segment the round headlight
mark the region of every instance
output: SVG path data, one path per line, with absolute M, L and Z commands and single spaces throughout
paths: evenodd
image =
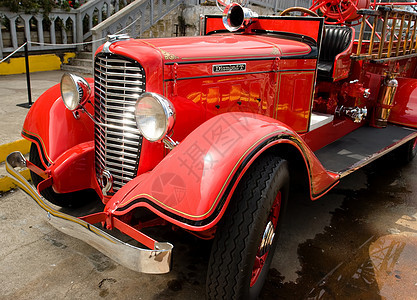
M 73 74 L 65 73 L 61 79 L 61 86 L 60 84 L 62 98 L 65 105 L 68 109 L 72 111 L 78 108 L 87 101 L 90 95 L 91 91 L 90 87 L 87 81 L 83 78 L 79 76 Z
M 135 115 L 136 123 L 138 128 L 146 139 L 153 142 L 162 140 L 165 136 L 172 128 L 175 122 L 175 111 L 171 102 L 163 96 L 153 93 L 144 93 L 138 99 L 135 106 Z

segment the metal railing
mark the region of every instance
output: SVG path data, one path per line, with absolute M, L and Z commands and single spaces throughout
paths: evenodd
M 0 59 L 6 53 L 10 53 L 24 43 L 25 38 L 28 42 L 29 51 L 69 49 L 73 49 L 77 47 L 76 43 L 82 43 L 91 37 L 91 28 L 119 10 L 121 4 L 127 6 L 127 0 L 94 0 L 87 3 L 76 9 L 69 11 L 53 10 L 46 19 L 42 13 L 33 14 L 17 13 L 11 12 L 5 8 L 0 8 Z
M 101 40 L 110 34 L 114 34 L 115 32 L 119 32 L 123 29 L 123 33 L 127 33 L 130 37 L 140 37 L 142 33 L 151 28 L 156 23 L 181 4 L 184 3 L 184 0 L 136 0 L 105 21 L 92 28 L 93 52 L 102 44 Z

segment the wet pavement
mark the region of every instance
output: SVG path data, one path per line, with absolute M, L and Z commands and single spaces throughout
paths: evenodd
M 404 167 L 389 158 L 384 158 L 344 179 L 338 186 L 324 197 L 316 202 L 305 205 L 297 203 L 289 206 L 287 213 L 287 221 L 282 229 L 281 244 L 285 245 L 275 256 L 274 266 L 271 270 L 262 295 L 264 299 L 417 299 L 417 161 Z M 286 264 L 292 257 L 292 263 Z
M 388 159 L 383 159 L 347 177 L 333 190 L 318 201 L 305 203 L 298 197 L 290 203 L 280 239 L 280 245 L 260 299 L 417 299 L 417 165 L 417 161 L 405 166 L 399 166 Z M 202 241 L 182 231 L 172 232 L 161 229 L 155 233 L 163 240 L 169 240 L 175 245 L 173 271 L 164 275 L 154 275 L 138 274 L 120 266 L 86 244 L 57 231 L 44 221 L 44 213 L 19 191 L 3 195 L 0 199 L 0 233 L 2 237 L 0 252 L 0 299 L 73 299 L 78 298 L 97 299 L 204 299 L 205 277 L 211 242 Z M 83 209 L 89 214 L 92 206 Z

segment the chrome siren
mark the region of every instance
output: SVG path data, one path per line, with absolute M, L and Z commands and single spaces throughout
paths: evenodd
M 258 14 L 247 8 L 243 7 L 237 3 L 232 3 L 227 6 L 223 12 L 223 16 L 222 20 L 225 27 L 228 31 L 233 32 L 245 27 L 249 25 L 255 19 L 258 17 Z

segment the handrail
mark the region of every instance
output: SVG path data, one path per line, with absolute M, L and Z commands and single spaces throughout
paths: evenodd
M 140 37 L 142 33 L 149 29 L 157 22 L 167 15 L 170 12 L 184 2 L 184 0 L 136 0 L 106 20 L 91 29 L 93 41 L 99 40 L 105 37 L 109 34 L 112 34 L 119 31 L 118 28 L 124 28 L 123 33 L 127 33 L 133 37 Z M 100 45 L 100 43 L 93 43 L 93 54 Z

